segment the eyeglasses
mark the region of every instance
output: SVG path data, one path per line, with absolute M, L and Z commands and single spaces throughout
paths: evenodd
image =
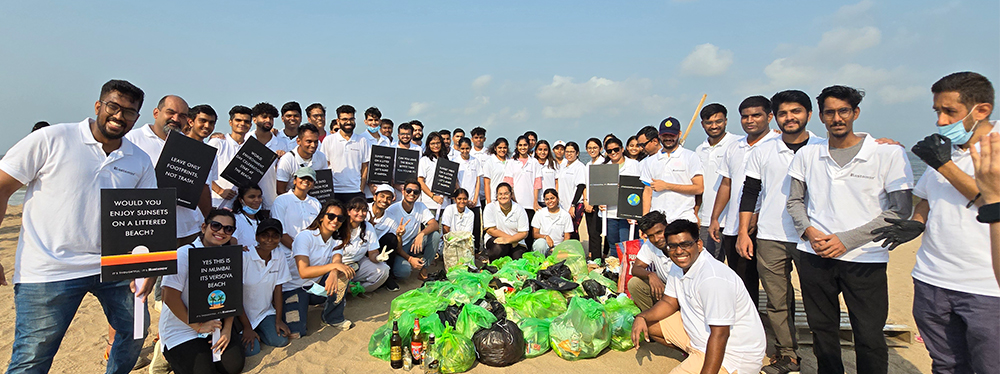
M 338 220 L 342 222 L 346 221 L 347 217 L 347 215 L 345 214 L 325 213 L 326 218 L 331 221 Z
M 854 110 L 854 108 L 844 107 L 837 109 L 826 109 L 822 111 L 822 115 L 826 117 L 832 118 L 836 114 L 840 116 L 841 118 L 845 118 L 852 114 Z
M 227 235 L 231 235 L 236 231 L 236 227 L 232 225 L 223 225 L 222 223 L 215 221 L 211 221 L 209 224 L 210 229 L 214 232 L 221 230 Z
M 122 113 L 125 119 L 131 121 L 137 119 L 140 113 L 137 110 L 129 108 L 124 108 L 120 105 L 114 102 L 110 101 L 102 101 L 101 103 L 104 107 L 106 112 L 109 116 L 113 116 L 120 112 Z
M 678 243 L 667 243 L 667 247 L 668 251 L 670 251 L 678 249 L 690 250 L 691 249 L 695 246 L 696 242 L 692 241 L 688 240 L 690 241 L 685 241 Z
M 606 151 L 608 154 L 617 153 L 622 151 L 622 148 L 620 147 L 616 147 L 614 148 L 610 148 L 606 149 Z
M 410 194 L 416 194 L 420 191 L 417 189 L 408 188 L 404 190 L 405 193 Z

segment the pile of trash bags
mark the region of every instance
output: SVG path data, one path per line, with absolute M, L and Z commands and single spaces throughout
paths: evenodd
M 392 322 L 397 320 L 404 347 L 408 346 L 413 334 L 413 319 L 419 319 L 422 334 L 434 334 L 436 339 L 434 350 L 440 360 L 442 373 L 459 373 L 469 370 L 477 361 L 485 365 L 499 367 L 509 366 L 525 358 L 533 358 L 553 350 L 558 356 L 570 361 L 596 357 L 607 348 L 623 351 L 633 348 L 630 335 L 633 321 L 639 310 L 625 294 L 616 294 L 617 283 L 600 270 L 588 271 L 585 251 L 579 241 L 571 240 L 559 244 L 547 258 L 533 252 L 525 253 L 521 259 L 501 258 L 479 269 L 471 267 L 464 261 L 433 277 L 420 288 L 403 293 L 392 301 L 387 323 L 376 330 L 369 341 L 369 353 L 374 357 L 388 361 Z

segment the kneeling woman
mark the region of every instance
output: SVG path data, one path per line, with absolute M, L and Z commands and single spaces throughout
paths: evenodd
M 353 324 L 344 318 L 345 304 L 343 300 L 347 280 L 337 281 L 345 277 L 349 279 L 354 277 L 354 270 L 342 264 L 342 250 L 336 249 L 342 242 L 337 238 L 339 229 L 347 217 L 343 208 L 335 199 L 330 199 L 322 208 L 310 225 L 296 235 L 293 242 L 292 253 L 299 275 L 298 279 L 294 278 L 283 286 L 285 321 L 292 333 L 292 338 L 307 335 L 307 314 L 309 305 L 324 304 L 321 321 L 346 331 Z
M 243 253 L 243 313 L 238 317 L 242 331 L 241 338 L 246 356 L 253 356 L 260 352 L 260 344 L 281 348 L 289 343 L 288 337 L 291 333 L 286 324 L 278 316 L 283 315 L 281 284 L 290 281 L 291 277 L 284 257 L 277 248 L 282 232 L 281 223 L 275 219 L 267 218 L 258 223 L 254 240 L 257 244 L 254 249 Z
M 390 267 L 384 262 L 378 261 L 376 257 L 380 254 L 379 243 L 374 227 L 367 221 L 368 213 L 368 206 L 364 197 L 355 197 L 347 204 L 348 224 L 341 226 L 340 235 L 342 241 L 343 263 L 355 270 L 355 274 L 352 280 L 360 283 L 367 293 L 373 291 L 382 285 L 388 279 Z
M 189 252 L 204 247 L 214 247 L 227 245 L 235 231 L 235 221 L 233 213 L 227 210 L 214 209 L 210 212 L 201 227 L 200 237 L 190 244 L 177 248 L 177 273 L 162 277 L 162 294 L 164 306 L 159 321 L 160 342 L 165 346 L 163 354 L 176 374 L 199 373 L 240 373 L 244 365 L 244 354 L 239 348 L 239 343 L 232 344 L 232 329 L 234 317 L 191 324 L 185 323 L 188 319 L 189 277 Z M 216 344 L 212 346 L 210 334 L 216 329 L 221 329 L 221 337 Z M 221 352 L 221 361 L 213 362 L 213 352 Z
M 531 223 L 533 235 L 535 239 L 532 246 L 534 251 L 544 256 L 548 256 L 553 248 L 564 241 L 570 239 L 570 235 L 573 231 L 573 223 L 569 213 L 560 208 L 558 192 L 554 189 L 548 189 L 544 191 L 544 203 L 547 208 L 537 212 L 534 216 Z
M 486 248 L 486 254 L 490 261 L 506 256 L 510 256 L 515 259 L 519 259 L 526 249 L 523 240 L 527 237 L 529 228 L 529 220 L 525 211 L 521 206 L 517 206 L 512 203 L 512 189 L 510 184 L 503 182 L 496 187 L 496 200 L 484 207 L 483 220 L 487 235 Z

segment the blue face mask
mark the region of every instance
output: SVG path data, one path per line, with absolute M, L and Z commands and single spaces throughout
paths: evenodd
M 974 125 L 970 131 L 966 131 L 964 125 L 964 120 L 972 114 L 976 106 L 974 106 L 969 112 L 967 116 L 956 122 L 945 126 L 938 126 L 937 128 L 940 135 L 951 140 L 952 145 L 962 145 L 968 142 L 972 135 L 978 125 L 978 120 Z
M 370 127 L 372 126 L 367 126 L 367 131 L 370 133 L 376 133 L 380 128 L 380 126 Z
M 254 209 L 248 206 L 243 205 L 242 209 L 246 214 L 254 215 L 260 211 L 260 208 Z

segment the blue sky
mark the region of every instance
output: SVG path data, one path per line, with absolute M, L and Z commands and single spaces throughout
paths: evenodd
M 192 105 L 208 103 L 224 116 L 216 129 L 229 132 L 225 113 L 234 105 L 267 101 L 278 106 L 287 101 L 321 102 L 331 109 L 348 102 L 362 111 L 373 104 L 396 123 L 419 118 L 429 129 L 486 126 L 489 138 L 516 135 L 533 128 L 544 139 L 581 140 L 614 132 L 625 138 L 643 126 L 673 115 L 687 125 L 702 93 L 730 108 L 729 131 L 742 134 L 735 111 L 743 97 L 795 88 L 815 97 L 823 86 L 846 84 L 867 90 L 856 129 L 899 140 L 908 146 L 935 130 L 929 87 L 935 80 L 954 71 L 973 70 L 1000 82 L 1000 1 L 878 1 L 842 2 L 784 1 L 699 1 L 644 2 L 536 1 L 475 2 L 455 1 L 419 2 L 220 1 L 216 2 L 52 1 L 4 2 L 0 16 L 0 110 L 4 115 L 0 128 L 13 136 L 0 137 L 0 150 L 6 150 L 37 121 L 75 122 L 91 115 L 101 84 L 112 78 L 128 79 L 148 94 L 139 124 L 150 122 L 156 101 L 165 94 L 179 94 Z M 692 149 L 705 135 L 696 124 L 686 146 Z M 825 133 L 815 114 L 808 128 Z

